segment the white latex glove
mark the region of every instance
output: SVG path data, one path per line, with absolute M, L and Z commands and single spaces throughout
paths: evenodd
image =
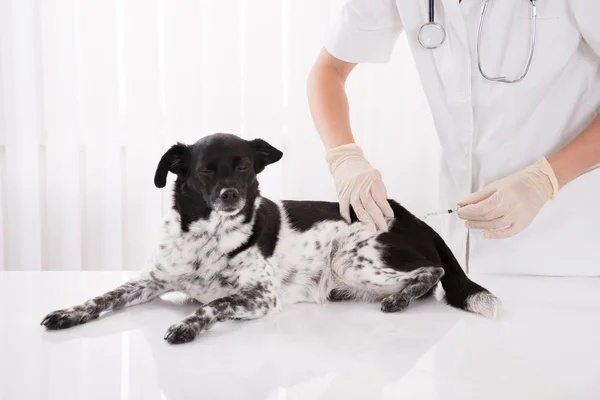
M 458 210 L 458 216 L 466 221 L 466 227 L 472 229 L 483 229 L 481 236 L 485 238 L 507 238 L 515 235 L 528 227 L 545 203 L 549 200 L 554 198 L 558 190 L 558 181 L 547 159 L 543 158 L 524 170 L 492 183 L 481 190 L 470 195 L 457 204 L 462 207 Z
M 366 160 L 362 151 L 358 145 L 353 143 L 333 148 L 327 152 L 326 159 L 335 183 L 340 206 L 340 215 L 350 224 L 350 204 L 359 220 L 366 224 L 371 231 L 388 231 L 385 217 L 394 217 L 392 209 L 387 200 L 387 193 L 380 172 L 376 169 Z

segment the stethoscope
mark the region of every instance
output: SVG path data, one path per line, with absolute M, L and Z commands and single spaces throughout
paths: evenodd
M 498 77 L 493 77 L 486 74 L 483 70 L 481 63 L 480 53 L 481 39 L 485 17 L 487 12 L 488 4 L 491 0 L 485 0 L 481 11 L 481 15 L 476 42 L 476 55 L 479 72 L 486 79 L 493 82 L 514 83 L 521 81 L 528 73 L 531 65 L 535 48 L 536 38 L 536 21 L 537 17 L 536 0 L 530 0 L 531 6 L 531 34 L 529 54 L 527 62 L 521 74 L 518 78 L 510 80 L 504 76 Z M 422 47 L 426 49 L 437 49 L 444 43 L 446 36 L 445 30 L 441 24 L 435 22 L 434 16 L 435 0 L 429 0 L 429 21 L 421 26 L 418 35 L 418 40 Z

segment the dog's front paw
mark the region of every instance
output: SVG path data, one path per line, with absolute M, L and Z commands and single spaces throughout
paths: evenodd
M 194 340 L 202 330 L 202 325 L 199 319 L 195 317 L 190 317 L 178 323 L 171 326 L 167 331 L 164 338 L 167 341 L 171 344 L 178 344 L 190 342 Z
M 50 330 L 66 329 L 78 325 L 83 324 L 98 317 L 98 314 L 78 310 L 72 309 L 65 309 L 51 312 L 42 320 L 41 325 Z

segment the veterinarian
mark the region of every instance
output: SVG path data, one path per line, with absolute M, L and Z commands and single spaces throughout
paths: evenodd
M 462 207 L 456 215 L 442 216 L 444 237 L 461 262 L 469 271 L 545 275 L 600 275 L 600 167 L 600 77 L 600 0 L 463 0 L 355 0 L 348 0 L 326 45 L 315 64 L 309 78 L 309 101 L 314 122 L 327 151 L 326 158 L 336 186 L 342 214 L 347 217 L 351 205 L 359 217 L 373 229 L 386 230 L 384 217 L 393 214 L 386 200 L 386 191 L 380 172 L 371 165 L 353 139 L 344 84 L 357 63 L 387 63 L 400 32 L 405 33 L 420 75 L 442 146 L 441 178 L 442 208 Z

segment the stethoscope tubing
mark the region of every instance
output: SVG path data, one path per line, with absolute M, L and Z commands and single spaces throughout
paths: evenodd
M 429 0 L 429 23 L 434 23 L 435 21 L 434 14 L 435 4 L 435 0 Z
M 537 20 L 536 0 L 529 0 L 531 4 L 531 24 L 532 22 L 530 45 L 529 56 L 526 64 L 520 76 L 516 79 L 510 80 L 503 76 L 496 77 L 488 76 L 483 70 L 480 55 L 481 37 L 485 16 L 487 11 L 488 3 L 492 0 L 485 0 L 481 13 L 480 21 L 477 34 L 476 47 L 478 69 L 481 75 L 487 80 L 495 82 L 508 83 L 515 83 L 521 81 L 528 74 L 532 61 L 534 53 L 536 41 L 536 18 Z M 417 39 L 423 48 L 430 50 L 438 48 L 443 44 L 446 38 L 446 33 L 444 27 L 440 24 L 435 22 L 435 0 L 428 0 L 429 7 L 428 14 L 429 19 L 427 23 L 423 24 L 419 30 Z M 432 45 L 430 40 L 424 39 L 422 36 L 427 29 L 433 27 L 437 28 L 441 34 L 441 38 Z

